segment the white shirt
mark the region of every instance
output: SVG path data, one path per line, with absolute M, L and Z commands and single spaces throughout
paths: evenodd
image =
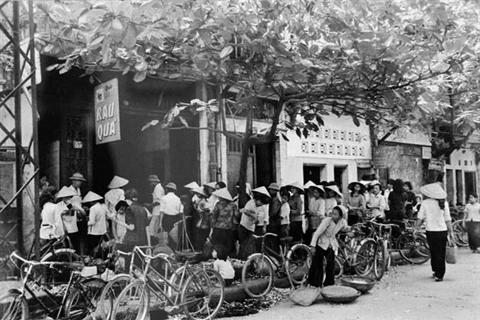
M 122 200 L 125 200 L 125 194 L 123 189 L 111 189 L 104 195 L 105 204 L 107 207 L 110 214 L 109 217 L 112 217 L 115 213 L 116 212 L 115 207 L 118 202 Z
M 57 215 L 56 210 L 56 205 L 50 202 L 46 202 L 44 206 L 41 213 L 42 222 L 40 230 L 40 239 L 49 239 L 57 237 L 64 234 L 63 225 L 61 219 L 61 215 Z
M 159 208 L 159 212 L 161 212 L 167 215 L 177 215 L 181 213 L 182 211 L 182 206 L 180 198 L 172 192 L 169 193 L 162 197 Z
M 205 210 L 208 210 L 213 211 L 213 210 L 215 206 L 217 201 L 218 201 L 218 197 L 217 196 L 212 194 L 207 200 L 205 206 Z
M 95 235 L 103 235 L 107 233 L 107 226 L 106 219 L 108 210 L 106 206 L 99 203 L 97 203 L 90 208 L 88 226 L 88 234 Z
M 467 221 L 471 221 L 480 222 L 480 203 L 476 202 L 478 203 L 472 204 L 470 204 L 470 203 L 465 206 L 465 212 L 467 215 L 466 219 Z
M 383 218 L 385 217 L 385 213 L 384 212 L 386 206 L 386 202 L 384 196 L 380 194 L 376 195 L 372 193 L 367 201 L 367 205 L 369 205 L 372 209 L 372 213 L 373 217 L 379 217 Z
M 288 203 L 288 202 L 282 204 L 280 211 L 281 222 L 279 223 L 282 225 L 289 225 L 290 223 L 290 207 Z
M 78 232 L 77 220 L 77 216 L 76 211 L 71 211 L 73 212 L 73 216 L 67 215 L 63 215 L 62 219 L 63 221 L 63 225 L 62 230 L 64 229 L 66 233 L 73 233 Z M 68 210 L 67 205 L 65 202 L 62 201 L 56 204 L 55 214 L 61 216 L 61 215 L 64 211 Z M 59 233 L 57 231 L 56 233 L 59 234 Z M 61 236 L 63 233 L 60 234 Z M 58 230 L 58 225 L 57 228 Z
M 213 266 L 214 270 L 218 272 L 222 277 L 224 279 L 234 279 L 235 273 L 234 269 L 232 265 L 228 260 L 224 260 L 216 259 L 213 264 Z
M 423 201 L 417 216 L 418 219 L 425 219 L 427 231 L 446 231 L 447 229 L 446 221 L 451 221 L 450 210 L 447 202 L 445 202 L 445 209 L 443 210 L 441 209 L 437 200 L 433 199 L 427 199 Z
M 76 196 L 82 197 L 81 191 L 80 188 L 76 188 L 72 185 L 71 184 L 69 188 L 75 192 Z
M 337 206 L 337 200 L 334 196 L 333 198 L 327 198 L 325 201 L 325 215 L 328 216 L 330 215 L 334 207 Z
M 257 207 L 258 217 L 257 227 L 258 226 L 265 226 L 269 224 L 269 206 L 270 205 L 266 204 L 259 207 Z
M 152 193 L 152 197 L 153 203 L 158 202 L 156 203 L 160 203 L 163 196 L 164 197 L 165 196 L 165 192 L 164 189 L 160 183 L 158 183 L 154 188 Z M 156 216 L 160 215 L 160 205 L 156 205 L 158 206 L 153 207 L 152 212 L 153 215 Z
M 392 190 L 388 189 L 387 188 L 384 192 L 384 198 L 386 199 L 386 203 L 385 210 L 388 210 L 386 211 L 390 210 L 389 207 L 388 202 L 389 196 Z

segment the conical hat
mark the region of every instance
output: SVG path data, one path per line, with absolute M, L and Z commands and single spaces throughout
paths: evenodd
M 326 186 L 325 188 L 329 189 L 335 192 L 337 195 L 342 196 L 343 196 L 338 187 L 339 186 L 333 185 L 329 185 L 331 186 Z
M 200 188 L 200 187 L 197 182 L 194 181 L 184 186 L 185 188 L 193 190 L 193 189 Z
M 268 189 L 273 189 L 271 190 L 279 191 L 280 189 L 279 185 L 276 183 L 271 183 L 268 187 Z
M 214 189 L 215 189 L 217 183 L 215 182 L 209 182 L 211 183 L 207 183 L 202 186 L 207 187 Z
M 305 190 L 310 188 L 311 187 L 315 185 L 315 183 L 313 183 L 313 182 L 309 180 L 304 186 L 304 188 Z
M 103 199 L 103 197 L 91 191 L 89 191 L 85 196 L 82 201 L 84 203 L 96 201 Z
M 221 198 L 229 201 L 233 201 L 233 199 L 231 195 L 227 189 L 228 188 L 224 188 L 217 190 L 214 193 L 213 191 L 213 195 L 215 195 L 219 198 Z
M 207 196 L 207 195 L 202 187 L 198 186 L 200 187 L 195 188 L 194 187 L 191 191 L 202 196 L 206 198 Z
M 68 197 L 72 197 L 76 195 L 76 194 L 72 188 L 65 186 L 58 192 L 57 197 L 58 199 Z
M 114 176 L 114 177 L 111 181 L 108 186 L 109 189 L 113 189 L 120 188 L 128 184 L 129 182 L 130 181 L 126 179 L 118 176 Z
M 310 186 L 310 188 L 314 188 L 322 192 L 323 193 L 325 193 L 324 187 L 321 185 L 312 184 L 314 185 Z
M 287 184 L 286 187 L 294 187 L 298 189 L 299 191 L 299 193 L 304 193 L 303 187 L 301 186 L 299 182 L 292 182 L 294 183 Z
M 262 194 L 268 197 L 271 197 L 267 189 L 263 186 L 252 190 L 252 192 L 256 192 L 257 193 Z
M 441 186 L 437 183 L 433 183 L 420 187 L 420 192 L 424 195 L 430 198 L 439 200 L 447 198 L 447 194 Z
M 365 192 L 366 188 L 366 186 L 362 183 L 358 181 L 353 181 L 355 182 L 351 182 L 348 186 L 348 189 L 352 191 L 354 190 L 354 186 L 358 184 L 361 188 L 360 192 L 363 193 Z

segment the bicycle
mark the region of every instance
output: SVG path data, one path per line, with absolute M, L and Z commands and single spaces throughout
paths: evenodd
M 261 298 L 270 292 L 273 286 L 275 269 L 278 278 L 282 277 L 286 273 L 291 287 L 301 284 L 305 274 L 308 274 L 312 259 L 312 254 L 309 247 L 300 243 L 292 244 L 293 237 L 280 238 L 279 253 L 266 245 L 265 240 L 267 236 L 272 236 L 277 237 L 277 235 L 272 233 L 267 233 L 261 236 L 253 235 L 256 240 L 261 239 L 261 249 L 260 253 L 255 253 L 249 256 L 242 269 L 242 284 L 246 293 L 253 298 Z
M 133 272 L 137 278 L 131 281 L 122 291 L 117 298 L 112 311 L 111 319 L 131 319 L 142 320 L 146 318 L 148 310 L 157 308 L 165 310 L 170 315 L 178 314 L 183 311 L 189 319 L 213 319 L 220 309 L 224 299 L 224 284 L 220 274 L 212 270 L 208 272 L 192 268 L 186 261 L 180 273 L 173 273 L 169 279 L 151 267 L 151 262 L 156 259 L 163 260 L 165 267 L 165 274 L 168 275 L 172 267 L 168 257 L 164 253 L 153 256 L 144 253 L 140 250 L 136 250 L 137 254 L 141 255 L 145 262 L 143 272 Z M 211 277 L 215 277 L 217 286 L 213 286 Z M 151 293 L 156 300 L 151 301 Z
M 27 292 L 37 302 L 49 318 L 57 320 L 83 319 L 89 315 L 91 316 L 95 314 L 96 306 L 96 302 L 106 282 L 97 278 L 91 278 L 83 276 L 87 271 L 91 271 L 93 269 L 86 269 L 83 264 L 76 262 L 40 262 L 24 259 L 15 252 L 9 257 L 13 261 L 16 259 L 22 262 L 22 266 L 26 268 L 25 276 L 22 280 L 22 285 L 20 289 L 12 289 L 0 299 L 0 310 L 1 320 L 24 320 L 29 319 L 29 308 L 27 300 Z M 47 284 L 38 282 L 31 274 L 42 271 L 35 270 L 35 268 L 44 268 L 55 269 L 59 271 L 64 270 L 71 270 L 68 283 L 64 290 L 63 294 L 59 295 L 50 290 Z M 49 306 L 44 302 L 37 295 L 40 291 L 44 292 L 49 301 L 53 306 Z
M 453 240 L 458 247 L 465 247 L 469 246 L 467 229 L 464 225 L 462 220 L 458 220 L 452 223 L 453 235 Z
M 357 224 L 351 229 L 354 236 L 350 239 L 346 238 L 344 242 L 341 238 L 341 235 L 336 237 L 339 243 L 338 253 L 335 258 L 335 278 L 338 279 L 342 277 L 346 268 L 351 269 L 359 276 L 366 276 L 373 270 L 374 266 L 375 256 L 377 244 L 372 238 L 365 237 L 365 233 L 358 230 L 361 224 Z
M 13 267 L 9 258 L 11 254 L 15 251 L 15 247 L 8 239 L 8 237 L 14 229 L 15 229 L 16 225 L 10 229 L 4 236 L 0 236 L 0 280 L 14 278 L 14 272 Z

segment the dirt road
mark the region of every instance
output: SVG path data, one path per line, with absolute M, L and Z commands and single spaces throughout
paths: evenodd
M 269 310 L 251 316 L 232 318 L 227 319 L 270 320 L 285 320 L 300 319 L 305 320 L 316 319 L 361 320 L 383 319 L 387 320 L 427 320 L 431 319 L 442 320 L 446 319 L 480 320 L 480 254 L 474 254 L 466 249 L 459 249 L 459 261 L 454 265 L 447 265 L 447 272 L 443 282 L 435 282 L 431 277 L 430 263 L 419 266 L 412 266 L 408 265 L 393 267 L 369 294 L 361 296 L 353 304 L 330 304 L 321 298 L 313 305 L 309 307 L 302 307 L 294 304 L 288 300 L 280 303 Z

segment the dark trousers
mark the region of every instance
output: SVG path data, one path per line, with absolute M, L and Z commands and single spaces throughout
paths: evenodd
M 226 250 L 226 254 L 231 258 L 235 251 L 234 236 L 234 230 L 230 229 L 228 229 L 214 228 L 212 232 L 212 243 L 214 246 L 223 246 Z
M 446 267 L 445 264 L 446 249 L 447 241 L 447 235 L 448 237 L 447 231 L 427 231 L 426 233 L 431 255 L 431 264 L 432 270 L 436 277 L 443 279 L 445 272 Z
M 102 240 L 103 235 L 94 235 L 88 234 L 87 238 L 86 247 L 86 254 L 92 256 L 94 256 L 95 252 L 95 248 L 99 245 L 101 240 Z
M 303 238 L 303 234 L 302 223 L 301 221 L 294 221 L 290 223 L 290 236 L 292 237 L 294 242 L 301 242 Z
M 238 255 L 240 259 L 245 260 L 247 259 L 249 255 L 253 254 L 255 251 L 255 242 L 253 236 L 253 232 L 240 225 L 238 229 L 238 235 L 240 246 Z
M 477 250 L 477 248 L 480 248 L 480 222 L 474 221 L 467 221 L 466 224 L 468 234 L 468 238 L 469 246 L 471 250 Z
M 73 248 L 77 254 L 80 254 L 80 237 L 79 232 L 75 232 L 73 233 L 67 233 L 68 236 L 71 242 Z
M 196 227 L 195 230 L 195 234 L 194 238 L 195 240 L 194 247 L 196 251 L 203 251 L 206 240 L 208 237 L 210 232 L 210 228 L 204 229 Z
M 310 245 L 310 243 L 312 239 L 314 232 L 315 234 L 316 229 L 312 229 L 308 228 L 306 231 L 305 235 L 304 236 L 304 243 L 308 245 Z
M 316 246 L 316 249 L 309 272 L 308 281 L 310 285 L 317 287 L 334 285 L 335 281 L 335 267 L 334 263 L 335 259 L 335 254 L 332 248 L 325 250 L 318 246 Z M 323 281 L 324 276 L 323 263 L 324 257 L 326 258 L 325 275 L 325 280 Z
M 172 230 L 175 223 L 181 220 L 181 215 L 170 215 L 164 214 L 162 223 L 162 227 L 164 231 L 169 232 Z

